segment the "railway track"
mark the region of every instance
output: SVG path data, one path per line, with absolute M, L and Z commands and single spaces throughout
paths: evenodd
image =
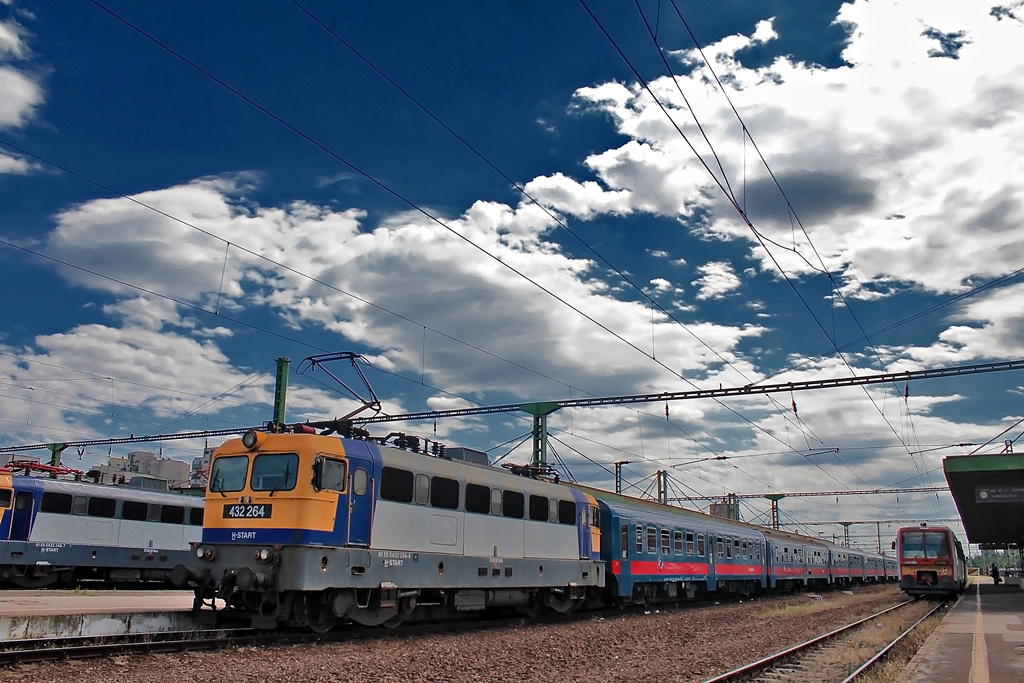
M 899 634 L 866 658 L 852 653 L 863 650 L 866 643 L 877 641 L 877 636 L 869 632 L 872 623 L 881 628 L 880 618 L 893 614 L 908 606 L 927 604 L 914 600 L 907 600 L 822 635 L 704 681 L 703 683 L 730 683 L 736 681 L 762 681 L 766 683 L 821 683 L 826 680 L 848 683 L 861 677 L 878 664 L 921 623 L 947 606 L 947 602 L 940 603 L 919 618 L 914 616 L 900 621 Z M 902 627 L 912 622 L 906 629 Z

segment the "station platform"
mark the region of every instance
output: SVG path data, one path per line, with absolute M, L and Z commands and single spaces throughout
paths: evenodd
M 898 679 L 898 683 L 1001 683 L 1011 681 L 1024 681 L 1024 592 L 1019 585 L 995 584 L 987 577 L 976 577 L 962 597 L 950 611 L 909 664 Z
M 191 614 L 193 595 L 189 591 L 121 591 L 80 589 L 76 590 L 0 590 L 0 642 L 28 639 L 113 635 L 118 634 L 186 630 L 195 629 Z

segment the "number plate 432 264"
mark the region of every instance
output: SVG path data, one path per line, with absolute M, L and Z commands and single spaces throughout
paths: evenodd
M 223 518 L 240 519 L 265 519 L 271 517 L 272 509 L 272 504 L 230 504 L 223 507 Z

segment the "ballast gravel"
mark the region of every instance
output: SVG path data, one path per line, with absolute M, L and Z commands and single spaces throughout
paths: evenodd
M 443 633 L 406 637 L 394 636 L 335 644 L 243 648 L 206 652 L 123 656 L 104 659 L 12 666 L 0 669 L 0 682 L 43 681 L 47 683 L 120 682 L 147 683 L 302 681 L 460 682 L 483 681 L 622 681 L 700 681 L 808 639 L 900 601 L 902 593 L 889 584 L 818 594 L 809 593 L 683 608 L 652 608 L 644 611 L 586 618 L 549 625 L 517 620 L 506 627 L 473 632 Z

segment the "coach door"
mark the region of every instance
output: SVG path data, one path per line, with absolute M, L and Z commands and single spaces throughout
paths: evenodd
M 349 517 L 348 540 L 350 545 L 368 546 L 370 542 L 370 533 L 374 495 L 373 462 L 371 458 L 361 453 L 347 452 L 350 472 L 349 501 Z

